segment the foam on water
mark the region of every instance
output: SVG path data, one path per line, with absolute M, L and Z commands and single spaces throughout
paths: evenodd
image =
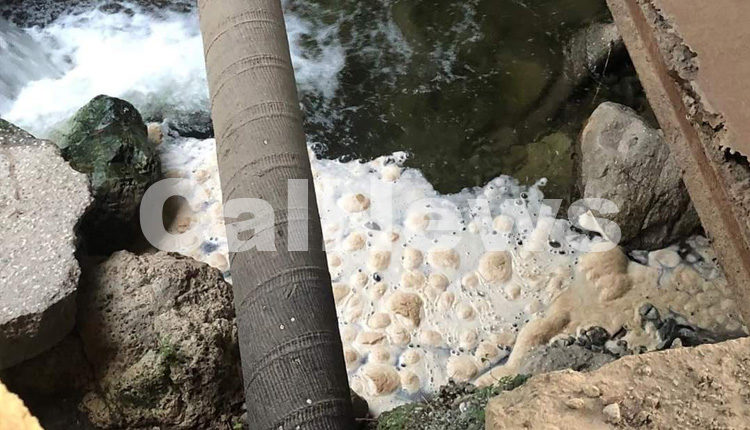
M 311 161 L 342 340 L 351 387 L 367 400 L 374 414 L 429 396 L 451 379 L 464 382 L 493 376 L 489 371 L 518 372 L 518 362 L 505 362 L 532 346 L 527 339 L 575 333 L 596 324 L 614 332 L 625 324 L 629 332 L 623 339 L 633 347 L 657 348 L 656 333 L 638 329 L 637 310 L 646 301 L 662 309 L 689 315 L 696 324 L 721 333 L 745 330 L 709 244 L 703 237 L 688 240 L 690 251 L 680 255 L 678 245 L 661 251 L 634 253 L 637 259 L 622 269 L 631 274 L 633 289 L 619 300 L 600 300 L 602 290 L 610 287 L 610 257 L 603 252 L 601 259 L 585 252 L 608 244 L 603 239 L 583 234 L 565 219 L 556 218 L 554 207 L 542 198 L 543 181 L 531 187 L 519 186 L 515 179 L 503 175 L 480 187 L 449 195 L 439 195 L 418 170 L 401 167 L 407 156 L 400 152 L 365 163 L 318 159 L 311 153 Z M 193 151 L 189 162 L 176 161 L 177 175 L 206 185 L 206 200 L 195 201 L 190 215 L 202 238 L 216 237 L 223 229 L 213 140 L 171 143 Z M 563 305 L 573 297 L 583 298 L 586 310 L 567 325 L 541 335 L 524 331 L 530 321 L 542 321 L 571 310 Z M 182 252 L 226 270 L 225 246 L 207 251 L 197 242 Z M 162 153 L 175 161 L 183 155 Z
M 531 187 L 521 187 L 515 179 L 501 175 L 484 186 L 449 195 L 438 194 L 420 171 L 403 167 L 406 155 L 398 153 L 368 162 L 311 159 L 346 360 L 352 387 L 367 399 L 374 413 L 433 393 L 450 378 L 468 382 L 508 360 L 519 332 L 531 321 L 544 319 L 554 301 L 573 286 L 587 285 L 589 275 L 580 270 L 579 256 L 603 239 L 581 233 L 558 215 L 553 205 L 543 200 L 543 180 Z M 66 69 L 62 76 L 37 80 L 26 85 L 3 117 L 42 136 L 100 92 L 129 99 L 149 118 L 207 109 L 207 91 L 200 36 L 195 16 L 167 13 L 158 19 L 133 6 L 133 15 L 95 11 L 61 17 L 47 27 L 27 30 L 35 39 L 48 48 L 53 61 Z M 197 199 L 192 207 L 177 214 L 177 232 L 193 229 L 199 239 L 187 245 L 181 252 L 226 271 L 229 266 L 214 141 L 168 137 L 158 146 L 166 176 L 194 180 Z M 315 33 L 304 20 L 292 14 L 286 17 L 299 88 L 329 96 L 335 92 L 344 54 L 332 31 Z M 633 273 L 647 270 L 653 282 L 644 287 L 653 295 L 662 295 L 661 288 L 670 288 L 673 276 L 692 287 L 725 282 L 709 256 L 686 262 L 672 248 L 660 253 L 639 253 L 643 264 L 631 262 Z M 704 309 L 699 321 L 733 328 L 739 325 L 736 317 L 727 318 L 725 292 L 701 296 L 699 303 L 681 289 L 679 310 Z M 324 49 L 314 55 L 302 54 L 304 39 L 314 37 Z M 709 253 L 708 244 L 699 243 L 700 252 Z

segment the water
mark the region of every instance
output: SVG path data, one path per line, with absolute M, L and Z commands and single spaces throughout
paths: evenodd
M 578 269 L 579 246 L 602 240 L 582 234 L 542 199 L 566 191 L 574 166 L 570 161 L 550 180 L 540 180 L 559 155 L 570 160 L 575 135 L 597 99 L 622 99 L 643 108 L 642 94 L 626 63 L 611 62 L 621 73 L 599 75 L 579 90 L 552 121 L 532 125 L 528 119 L 562 71 L 564 43 L 582 26 L 608 19 L 603 0 L 336 1 L 288 1 L 284 4 L 294 66 L 304 110 L 314 173 L 334 291 L 341 295 L 337 308 L 351 383 L 376 412 L 431 394 L 451 376 L 477 375 L 506 360 L 516 335 L 530 319 L 542 317 L 557 294 L 571 286 L 589 285 Z M 166 9 L 156 12 L 128 2 L 119 8 L 95 8 L 89 4 L 70 13 L 43 14 L 31 21 L 46 24 L 23 32 L 0 23 L 0 40 L 21 40 L 13 72 L 3 63 L 0 78 L 8 84 L 0 90 L 6 101 L 0 115 L 40 136 L 49 135 L 93 96 L 104 93 L 130 100 L 149 120 L 170 120 L 188 113 L 208 113 L 208 99 L 200 35 L 195 14 Z M 159 148 L 166 176 L 194 179 L 199 200 L 181 221 L 181 228 L 195 228 L 200 234 L 184 253 L 227 271 L 228 264 L 214 141 L 167 136 Z M 414 327 L 387 307 L 389 296 L 401 291 L 418 291 L 424 303 L 421 325 Z M 501 283 L 483 277 L 480 262 L 493 243 L 508 247 L 512 269 Z M 449 237 L 456 241 L 445 255 L 437 234 L 422 227 L 442 218 L 439 208 L 454 212 L 457 223 Z M 663 274 L 650 289 L 670 288 L 673 272 L 689 267 L 683 260 L 665 269 L 649 254 L 640 270 Z M 372 379 L 396 372 L 400 387 L 389 393 L 373 392 Z M 708 255 L 693 266 L 703 278 L 724 282 Z M 357 192 L 370 201 L 368 210 L 352 213 L 344 204 Z M 377 314 L 392 321 L 385 330 L 374 330 L 371 320 Z M 372 260 L 375 253 L 391 248 L 387 263 Z M 424 257 L 409 264 L 404 256 L 416 250 Z M 368 339 L 374 331 L 384 338 L 373 344 Z M 486 210 L 472 205 L 479 199 L 487 202 Z
M 527 185 L 549 175 L 548 196 L 569 199 L 573 196 L 574 142 L 583 121 L 596 105 L 593 97 L 627 102 L 641 112 L 646 105 L 633 71 L 627 67 L 611 67 L 618 72 L 593 76 L 592 85 L 584 86 L 551 122 L 532 119 L 536 107 L 543 103 L 551 86 L 561 77 L 565 43 L 582 27 L 609 19 L 604 0 L 521 0 L 313 1 L 284 0 L 284 7 L 296 74 L 306 117 L 305 130 L 318 155 L 333 158 L 368 160 L 400 150 L 412 154 L 406 165 L 420 169 L 440 192 L 455 192 L 465 187 L 480 186 L 501 173 L 518 176 Z M 200 111 L 207 119 L 208 104 L 200 37 L 195 14 L 166 9 L 156 12 L 128 2 L 119 7 L 80 7 L 73 13 L 59 15 L 60 3 L 54 2 L 54 20 L 41 27 L 28 29 L 29 36 L 45 47 L 44 53 L 62 74 L 25 85 L 16 82 L 4 98 L 16 100 L 11 108 L 0 106 L 0 115 L 44 137 L 93 96 L 103 93 L 131 100 L 147 119 L 159 121 Z M 531 146 L 553 132 L 567 137 L 557 174 L 538 162 L 535 152 L 551 152 Z M 52 19 L 42 10 L 25 20 L 34 24 Z
M 546 92 L 562 72 L 564 45 L 576 31 L 592 23 L 608 20 L 608 14 L 604 0 L 553 1 L 549 0 L 477 0 L 463 1 L 441 0 L 379 1 L 347 1 L 288 2 L 288 10 L 312 23 L 311 28 L 336 28 L 335 37 L 345 51 L 345 63 L 338 76 L 340 89 L 332 99 L 313 93 L 303 94 L 309 140 L 320 144 L 319 154 L 332 157 L 369 159 L 403 149 L 414 154 L 407 165 L 419 168 L 440 192 L 455 192 L 466 186 L 480 186 L 500 173 L 514 174 L 527 162 L 527 145 L 565 123 L 560 120 L 549 124 L 529 121 L 529 116 L 545 98 Z M 318 41 L 302 39 L 306 52 L 321 49 Z M 568 128 L 571 135 L 577 134 L 576 125 Z M 588 113 L 590 106 L 580 106 Z M 450 175 L 444 172 L 450 164 Z
M 62 69 L 45 55 L 45 49 L 32 37 L 21 29 L 6 21 L 0 20 L 0 57 L 2 61 L 2 71 L 0 71 L 0 112 L 6 112 L 10 109 L 24 87 L 31 82 L 46 78 L 58 78 L 62 73 Z

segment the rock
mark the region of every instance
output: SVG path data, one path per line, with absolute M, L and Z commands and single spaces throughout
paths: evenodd
M 0 381 L 0 430 L 43 430 L 37 419 L 31 415 L 29 411 L 18 396 L 9 392 L 5 386 Z
M 615 23 L 595 23 L 575 33 L 564 47 L 564 61 L 560 72 L 557 78 L 546 91 L 544 97 L 525 119 L 525 128 L 533 133 L 538 133 L 538 130 L 547 130 L 549 122 L 571 98 L 575 90 L 591 80 L 592 76 L 596 75 L 598 69 L 602 68 L 607 64 L 607 60 L 624 50 L 624 44 Z
M 669 150 L 660 131 L 649 127 L 632 109 L 613 103 L 607 102 L 600 105 L 591 116 L 582 133 L 581 142 L 582 162 L 581 160 L 583 197 L 608 199 L 619 207 L 618 213 L 597 215 L 619 224 L 622 235 L 621 243 L 631 249 L 655 249 L 665 247 L 693 232 L 701 225 L 681 178 L 679 168 L 670 156 Z
M 6 368 L 32 357 L 52 347 L 70 332 L 75 322 L 75 296 L 81 270 L 75 256 L 77 241 L 75 227 L 92 201 L 86 177 L 72 169 L 63 159 L 54 144 L 40 140 L 0 119 L 0 242 L 2 246 L 0 257 L 0 369 Z
M 541 179 L 546 177 L 547 181 L 544 191 L 546 195 L 562 198 L 569 204 L 571 199 L 576 177 L 573 157 L 571 156 L 574 146 L 574 139 L 562 132 L 555 132 L 527 145 L 528 154 L 526 160 L 519 169 L 513 172 L 513 176 L 525 184 L 532 185 Z M 502 218 L 492 224 L 496 231 L 509 231 L 512 227 L 512 217 L 509 222 Z
M 183 111 L 177 111 L 175 112 L 164 112 L 158 117 L 166 117 L 164 124 L 168 134 L 173 137 L 177 136 L 200 139 L 214 138 L 214 133 L 212 121 L 208 111 L 187 112 Z
M 715 343 L 746 336 L 743 330 L 738 330 L 735 332 L 714 332 L 710 330 L 702 328 L 689 322 L 685 316 L 671 310 L 662 318 L 657 308 L 649 303 L 644 303 L 639 310 L 639 315 L 641 319 L 641 326 L 645 329 L 651 328 L 658 336 L 657 350 L 667 349 L 676 345 L 694 346 Z
M 717 344 L 667 350 L 648 354 L 628 356 L 590 373 L 564 371 L 531 377 L 523 386 L 490 400 L 486 412 L 486 430 L 530 428 L 543 429 L 553 425 L 561 429 L 614 429 L 614 423 L 625 428 L 677 428 L 681 429 L 744 428 L 748 421 L 743 409 L 747 402 L 747 387 L 750 381 L 750 337 Z M 564 404 L 567 399 L 580 396 L 582 388 L 590 385 L 600 387 L 601 397 L 587 399 L 584 407 L 572 413 Z
M 596 352 L 579 345 L 574 344 L 566 346 L 544 346 L 536 348 L 525 357 L 524 361 L 519 370 L 519 374 L 524 374 L 533 375 L 547 373 L 567 369 L 572 369 L 578 371 L 591 371 L 597 369 L 606 364 L 615 360 L 618 357 L 602 352 Z
M 621 413 L 619 404 L 613 403 L 604 407 L 602 411 L 608 423 L 615 424 L 619 423 L 621 419 Z
M 87 274 L 80 291 L 78 325 L 85 352 L 90 362 L 97 389 L 87 392 L 80 407 L 95 425 L 102 428 L 138 428 L 157 424 L 170 428 L 224 428 L 237 414 L 243 399 L 241 378 L 238 367 L 239 357 L 231 288 L 223 279 L 220 271 L 186 257 L 161 252 L 151 255 L 137 256 L 123 250 L 114 254 Z
M 146 126 L 137 110 L 126 101 L 111 97 L 99 95 L 79 110 L 72 119 L 67 130 L 58 142 L 63 155 L 75 169 L 89 176 L 95 199 L 95 205 L 86 217 L 82 226 L 89 252 L 106 254 L 127 247 L 137 235 L 138 212 L 141 199 L 147 188 L 160 178 L 160 165 L 155 147 L 149 140 Z

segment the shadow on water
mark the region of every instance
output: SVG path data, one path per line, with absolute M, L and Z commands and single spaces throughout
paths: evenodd
M 336 28 L 335 36 L 345 51 L 345 64 L 339 75 L 339 87 L 332 99 L 306 92 L 302 94 L 308 135 L 323 156 L 368 159 L 400 150 L 411 152 L 410 165 L 420 169 L 440 192 L 454 192 L 468 186 L 478 186 L 501 173 L 521 176 L 522 181 L 533 182 L 543 176 L 552 176 L 546 192 L 552 197 L 568 197 L 573 188 L 574 142 L 582 124 L 597 102 L 608 100 L 623 101 L 642 111 L 642 92 L 628 59 L 611 59 L 617 71 L 596 76 L 576 92 L 571 102 L 564 103 L 551 121 L 533 122 L 528 119 L 563 72 L 565 44 L 576 32 L 592 24 L 611 20 L 604 0 L 354 0 L 334 1 L 290 0 L 286 9 L 314 23 L 315 28 Z M 320 41 L 311 37 L 303 40 L 303 51 L 314 57 L 321 50 Z

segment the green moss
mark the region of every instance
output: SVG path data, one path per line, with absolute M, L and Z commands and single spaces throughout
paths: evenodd
M 415 403 L 402 406 L 381 415 L 380 419 L 378 421 L 377 430 L 399 430 L 408 429 L 411 421 L 422 412 L 424 405 Z
M 369 429 L 380 430 L 480 430 L 484 428 L 485 416 L 485 409 L 490 398 L 523 385 L 529 377 L 522 375 L 502 378 L 498 383 L 492 386 L 479 389 L 466 384 L 462 385 L 450 384 L 442 388 L 438 395 L 426 402 L 407 404 L 382 414 L 375 424 L 371 425 Z
M 141 199 L 147 188 L 160 178 L 161 170 L 156 149 L 147 136 L 147 129 L 138 111 L 129 103 L 123 100 L 106 96 L 97 96 L 79 110 L 64 128 L 57 142 L 63 156 L 73 168 L 88 175 L 95 200 L 93 208 L 86 216 L 82 224 L 82 229 L 90 252 L 106 254 L 115 250 L 126 248 L 137 234 L 136 219 Z
M 146 127 L 138 111 L 129 103 L 121 99 L 100 95 L 93 99 L 76 113 L 69 125 L 69 130 L 58 143 L 63 155 L 76 170 L 90 175 L 94 190 L 109 186 L 109 182 L 126 179 L 138 182 L 152 182 L 158 174 L 158 164 L 155 165 L 156 150 L 148 140 Z

